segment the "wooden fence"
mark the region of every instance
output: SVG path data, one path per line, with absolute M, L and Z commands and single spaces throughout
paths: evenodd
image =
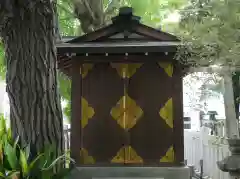
M 203 127 L 200 132 L 198 132 L 187 130 L 184 131 L 185 157 L 186 160 L 188 165 L 190 165 L 194 166 L 197 171 L 201 171 L 201 164 L 202 162 L 203 175 L 208 177 L 205 178 L 218 179 L 229 179 L 228 173 L 221 172 L 218 168 L 216 162 L 222 160 L 222 159 L 230 154 L 228 148 L 226 141 L 223 137 L 219 136 L 213 136 L 209 135 L 209 133 L 208 128 Z

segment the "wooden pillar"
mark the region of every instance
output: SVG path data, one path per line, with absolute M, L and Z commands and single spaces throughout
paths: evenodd
M 179 164 L 183 164 L 184 162 L 184 128 L 183 109 L 183 75 L 181 69 L 179 65 L 175 64 L 174 67 L 174 77 L 175 81 L 174 86 L 174 95 L 173 99 L 175 99 L 175 101 L 173 101 L 173 104 L 177 104 L 180 106 L 175 106 L 173 110 L 174 110 L 173 114 L 177 116 L 178 116 L 178 118 L 174 120 L 174 140 L 175 146 L 174 146 L 177 150 L 175 154 L 175 159 Z
M 71 97 L 72 95 L 71 104 L 72 113 L 71 116 L 71 140 L 70 146 L 71 154 L 71 158 L 73 158 L 78 165 L 80 162 L 81 139 L 81 111 L 82 113 L 81 106 L 81 101 L 82 81 L 80 71 L 80 64 L 78 60 L 79 59 L 73 58 L 72 61 L 72 86 L 71 88 L 72 92 Z

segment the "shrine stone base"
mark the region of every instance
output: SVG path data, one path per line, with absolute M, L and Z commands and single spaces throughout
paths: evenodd
M 72 172 L 70 177 L 68 178 L 71 179 L 190 179 L 190 171 L 188 167 L 78 167 Z

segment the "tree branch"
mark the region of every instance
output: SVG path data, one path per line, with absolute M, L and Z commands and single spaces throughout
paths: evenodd
M 120 3 L 119 4 L 119 0 L 111 0 L 108 4 L 104 10 L 105 14 L 111 14 L 118 8 Z
M 101 0 L 72 0 L 74 7 L 75 11 L 75 15 L 76 15 L 81 23 L 81 27 L 84 33 L 88 33 L 102 26 L 103 25 L 104 15 L 103 9 L 102 7 L 103 5 Z
M 93 20 L 94 21 L 96 21 L 96 18 L 93 11 L 92 10 L 91 5 L 90 7 L 89 1 L 83 0 L 83 4 L 84 4 L 88 12 Z
M 57 7 L 68 13 L 70 15 L 75 18 L 79 18 L 78 17 L 75 13 L 73 13 L 63 6 L 61 4 L 57 3 Z

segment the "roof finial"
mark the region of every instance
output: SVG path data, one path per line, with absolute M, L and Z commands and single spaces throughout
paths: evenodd
M 137 16 L 133 15 L 133 8 L 131 7 L 123 6 L 125 7 L 121 7 L 119 10 L 119 15 L 113 18 L 112 19 L 113 23 L 117 22 L 121 21 L 119 22 L 134 21 L 139 22 L 141 18 Z
M 133 16 L 133 9 L 134 8 L 130 7 L 124 6 L 126 7 L 121 7 L 119 10 L 119 16 Z

